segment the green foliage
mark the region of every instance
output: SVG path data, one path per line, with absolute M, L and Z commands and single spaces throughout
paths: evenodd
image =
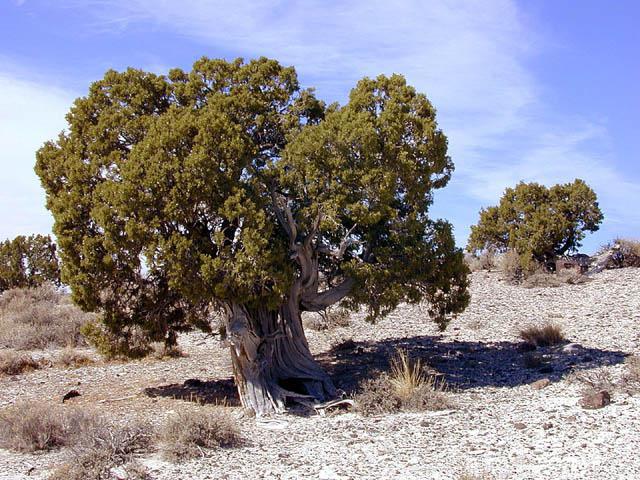
M 152 350 L 151 341 L 138 325 L 129 326 L 125 326 L 123 330 L 118 332 L 113 332 L 105 328 L 104 325 L 96 321 L 92 321 L 84 324 L 81 328 L 81 332 L 85 339 L 102 355 L 107 359 L 126 358 L 142 358 L 149 354 Z
M 520 183 L 514 188 L 507 188 L 498 205 L 481 210 L 479 223 L 472 227 L 467 249 L 471 252 L 493 249 L 502 252 L 512 249 L 519 255 L 522 268 L 530 271 L 537 262 L 543 264 L 556 257 L 578 249 L 587 232 L 597 231 L 603 218 L 594 192 L 583 180 L 577 179 L 572 183 L 554 185 L 550 188 L 534 183 Z
M 326 106 L 309 91 L 300 89 L 295 71 L 269 59 L 225 61 L 201 58 L 189 73 L 175 68 L 166 77 L 133 69 L 122 72 L 109 71 L 90 87 L 88 96 L 76 100 L 67 118 L 70 129 L 38 150 L 36 170 L 47 193 L 47 205 L 53 214 L 63 262 L 63 280 L 72 287 L 74 299 L 86 310 L 102 309 L 108 330 L 121 333 L 133 324 L 143 328 L 151 341 L 171 341 L 173 332 L 197 326 L 206 330 L 208 309 L 232 302 L 276 308 L 286 299 L 302 268 L 290 255 L 295 245 L 312 244 L 315 252 L 311 264 L 320 271 L 323 284 L 327 289 L 348 278 L 354 286 L 346 300 L 348 306 L 368 305 L 371 319 L 386 313 L 402 301 L 431 300 L 433 317 L 444 326 L 449 314 L 461 311 L 468 304 L 467 271 L 461 251 L 455 247 L 449 223 L 427 217 L 434 189 L 445 187 L 453 170 L 445 135 L 438 129 L 432 104 L 397 75 L 359 81 L 346 106 Z M 293 240 L 283 215 L 297 226 Z
M 31 288 L 36 287 L 46 282 L 60 284 L 60 272 L 58 260 L 56 253 L 56 247 L 50 236 L 36 235 L 29 236 L 19 236 L 13 239 L 0 242 L 0 292 L 14 288 Z

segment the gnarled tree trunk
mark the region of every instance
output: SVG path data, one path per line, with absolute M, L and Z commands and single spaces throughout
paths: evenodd
M 284 412 L 287 400 L 304 398 L 313 401 L 323 401 L 335 396 L 335 388 L 330 378 L 312 357 L 302 326 L 299 306 L 294 298 L 282 305 L 277 311 L 271 311 L 265 308 L 251 309 L 243 305 L 235 304 L 227 306 L 227 337 L 230 347 L 235 379 L 242 405 L 253 410 L 259 415 Z

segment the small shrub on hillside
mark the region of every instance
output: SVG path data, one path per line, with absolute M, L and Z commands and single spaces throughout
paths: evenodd
M 549 287 L 553 288 L 568 284 L 572 284 L 573 285 L 586 283 L 591 280 L 588 276 L 572 271 L 566 270 L 557 273 L 553 273 L 546 271 L 538 271 L 524 278 L 522 285 L 527 288 L 545 288 Z
M 195 412 L 181 412 L 169 420 L 159 434 L 159 445 L 163 456 L 170 461 L 181 461 L 204 455 L 204 449 L 211 449 L 221 447 L 235 447 L 241 445 L 242 440 L 239 428 L 234 418 L 224 411 L 207 409 Z
M 154 433 L 152 427 L 143 422 L 134 422 L 125 426 L 117 426 L 110 423 L 104 418 L 93 416 L 71 428 L 73 445 L 74 460 L 63 465 L 57 469 L 49 479 L 54 480 L 105 480 L 113 478 L 110 471 L 115 467 L 121 467 L 126 473 L 126 478 L 133 480 L 143 480 L 149 478 L 145 469 L 132 459 L 135 454 L 145 453 L 151 450 L 152 440 Z
M 442 381 L 437 380 L 435 376 L 428 374 L 422 366 L 420 361 L 411 361 L 406 352 L 400 352 L 391 360 L 391 368 L 389 373 L 383 373 L 375 378 L 365 380 L 361 387 L 361 391 L 356 397 L 356 410 L 366 416 L 395 412 L 403 410 L 410 411 L 437 410 L 450 408 L 454 405 L 446 394 L 446 384 Z
M 626 267 L 640 267 L 640 240 L 623 239 L 619 238 L 614 241 L 615 244 L 619 245 L 620 252 L 622 253 L 623 258 L 621 266 Z
M 340 327 L 347 327 L 350 323 L 350 312 L 344 308 L 338 307 L 330 307 L 324 311 L 305 315 L 305 321 L 304 323 L 306 328 L 317 331 L 330 330 Z
M 82 312 L 79 308 L 72 304 L 68 296 L 58 290 L 51 284 L 45 284 L 36 288 L 7 290 L 0 295 L 0 348 L 31 349 L 40 349 L 48 347 L 69 347 L 87 345 L 80 331 L 82 326 L 96 316 Z
M 15 404 L 0 411 L 0 447 L 22 452 L 30 452 L 38 450 L 48 450 L 59 447 L 73 444 L 78 433 L 94 423 L 94 417 L 78 409 L 72 409 L 68 410 L 59 405 L 43 402 L 28 401 Z
M 187 356 L 179 346 L 168 346 L 162 342 L 153 342 L 151 345 L 152 350 L 151 356 L 156 359 L 161 360 L 175 358 L 181 358 Z
M 67 348 L 57 357 L 55 363 L 62 366 L 67 367 L 79 367 L 89 365 L 94 363 L 94 360 L 86 354 L 79 352 L 73 349 Z
M 471 254 L 465 255 L 465 261 L 471 272 L 486 270 L 491 270 L 495 268 L 498 264 L 497 256 L 494 249 L 489 249 L 480 253 L 480 255 Z
M 503 279 L 510 283 L 517 283 L 521 281 L 524 275 L 519 256 L 514 250 L 510 249 L 500 256 L 498 263 L 498 268 L 502 275 Z
M 625 360 L 625 371 L 622 377 L 622 384 L 625 390 L 630 394 L 637 393 L 640 389 L 640 356 L 632 355 Z
M 40 363 L 27 354 L 16 352 L 11 350 L 9 351 L 0 351 L 0 374 L 9 375 L 17 375 L 40 368 Z
M 612 375 L 606 369 L 598 369 L 594 370 L 573 372 L 568 378 L 568 382 L 573 384 L 574 383 L 581 385 L 581 393 L 586 396 L 596 394 L 603 391 L 606 391 L 610 393 L 616 388 L 616 383 L 613 379 Z
M 565 338 L 562 329 L 559 325 L 551 323 L 547 323 L 542 326 L 530 326 L 520 331 L 519 335 L 526 343 L 536 347 L 550 346 L 564 342 Z

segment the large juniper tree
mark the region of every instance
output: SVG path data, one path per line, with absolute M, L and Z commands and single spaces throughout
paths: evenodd
M 175 68 L 166 77 L 133 69 L 120 73 L 111 71 L 91 86 L 88 96 L 76 100 L 67 118 L 70 129 L 38 150 L 36 170 L 46 191 L 63 260 L 63 279 L 71 286 L 74 300 L 87 310 L 102 310 L 106 327 L 125 336 L 133 325 L 144 328 L 152 338 L 175 342 L 175 332 L 196 326 L 207 329 L 207 312 L 214 307 L 223 313 L 236 381 L 243 404 L 261 414 L 284 409 L 286 399 L 304 395 L 320 400 L 334 396 L 334 384 L 311 356 L 301 323 L 301 311 L 320 311 L 339 301 L 352 308 L 366 307 L 371 321 L 393 309 L 400 302 L 429 301 L 431 316 L 444 328 L 450 315 L 461 311 L 468 302 L 466 269 L 447 222 L 428 218 L 433 190 L 446 186 L 453 169 L 445 135 L 438 129 L 432 104 L 397 75 L 360 80 L 345 106 L 325 106 L 308 90 L 300 90 L 295 71 L 266 58 L 244 63 L 202 58 L 189 73 Z

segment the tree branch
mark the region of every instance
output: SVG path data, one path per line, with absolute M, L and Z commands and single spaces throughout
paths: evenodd
M 324 310 L 330 306 L 337 303 L 349 294 L 355 282 L 352 278 L 345 278 L 339 285 L 319 293 L 305 293 L 302 295 L 301 304 L 303 310 L 316 312 Z

